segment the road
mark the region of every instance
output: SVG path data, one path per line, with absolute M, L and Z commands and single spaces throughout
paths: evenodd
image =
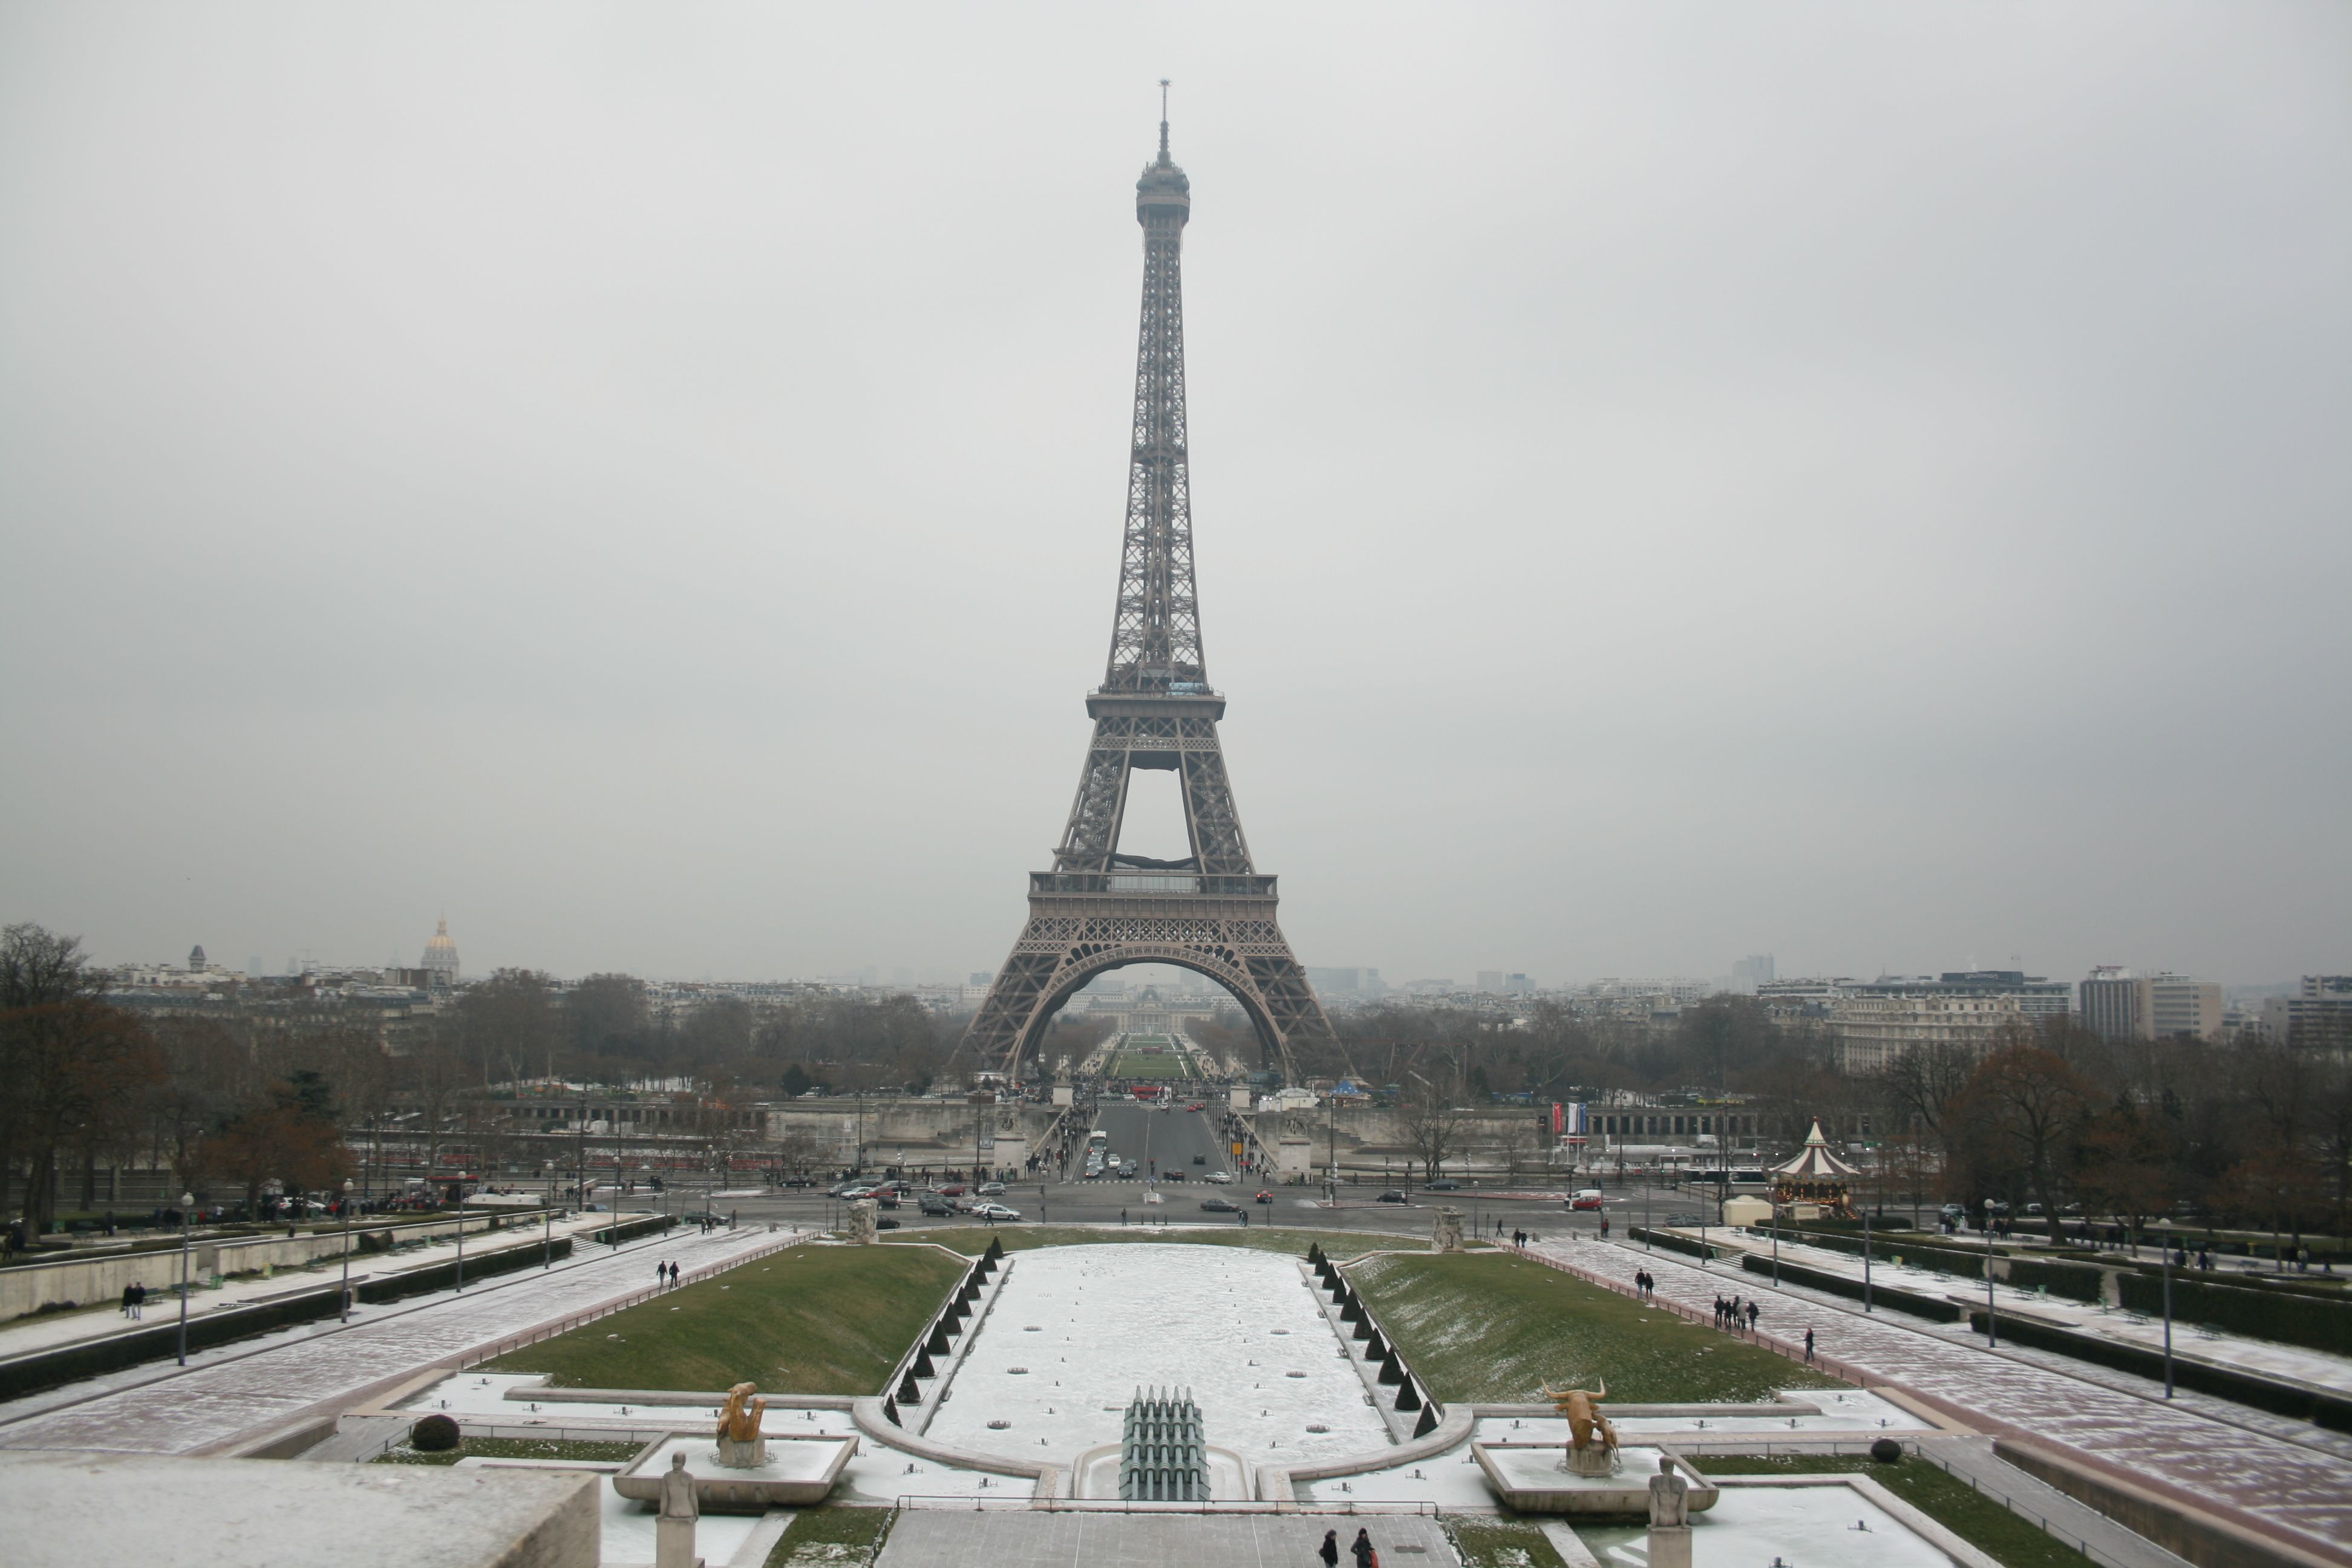
M 1600 1215 L 1564 1211 L 1565 1193 L 1548 1198 L 1498 1198 L 1492 1182 L 1430 1194 L 1412 1184 L 1405 1205 L 1378 1204 L 1381 1191 L 1405 1184 L 1402 1171 L 1391 1179 L 1374 1173 L 1338 1189 L 1336 1205 L 1326 1204 L 1320 1187 L 1269 1184 L 1238 1170 L 1219 1131 L 1220 1110 L 1186 1111 L 1181 1100 L 1174 1110 L 1162 1111 L 1130 1102 L 1106 1101 L 1097 1109 L 1094 1125 L 1108 1133 L 1111 1152 L 1138 1162 L 1138 1180 L 1015 1182 L 1003 1201 L 1022 1213 L 1024 1223 L 1119 1224 L 1151 1217 L 1192 1223 L 1240 1224 L 1239 1215 L 1202 1213 L 1199 1202 L 1213 1196 L 1233 1199 L 1249 1211 L 1252 1224 L 1425 1235 L 1441 1203 L 1464 1211 L 1469 1224 L 1487 1237 L 1526 1230 L 1549 1238 L 1572 1231 L 1598 1236 Z M 1614 1236 L 1648 1215 L 1662 1225 L 1674 1214 L 1712 1210 L 1711 1201 L 1690 1190 L 1608 1188 L 1605 1209 Z M 732 1207 L 746 1221 L 833 1225 L 840 1206 L 818 1192 L 787 1191 L 770 1196 L 719 1199 L 713 1205 L 723 1212 Z M 905 1230 L 972 1226 L 970 1218 L 926 1219 L 910 1205 L 886 1215 Z M 1216 1171 L 1234 1171 L 1231 1185 L 1204 1184 L 1201 1178 Z M 1156 1163 L 1161 1204 L 1147 1203 Z M 1272 1192 L 1274 1203 L 1259 1205 L 1251 1200 L 1260 1189 Z M 1525 1179 L 1511 1184 L 1512 1190 L 1530 1190 Z

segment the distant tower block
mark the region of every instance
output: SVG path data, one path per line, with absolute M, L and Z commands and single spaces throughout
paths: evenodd
M 207 966 L 207 959 L 204 949 L 200 943 L 192 948 L 186 966 L 189 971 L 201 971 Z
M 435 989 L 450 989 L 457 985 L 460 971 L 458 950 L 447 931 L 446 916 L 439 918 L 436 935 L 428 941 L 423 955 L 422 967 L 427 972 L 428 984 Z
M 1122 562 L 1106 680 L 1086 699 L 1094 733 L 1053 869 L 1031 875 L 1028 920 L 961 1041 L 980 1067 L 1018 1082 L 1057 1010 L 1098 973 L 1132 963 L 1168 963 L 1199 972 L 1232 994 L 1255 1026 L 1264 1063 L 1297 1084 L 1296 1041 L 1330 1039 L 1330 1024 L 1276 921 L 1276 877 L 1255 871 L 1223 762 L 1218 729 L 1226 704 L 1206 678 L 1196 595 L 1191 521 L 1181 278 L 1181 233 L 1189 218 L 1189 178 L 1170 158 L 1164 116 L 1158 158 L 1138 180 L 1135 209 L 1144 233 L 1144 275 Z M 1118 849 L 1130 779 L 1139 768 L 1177 774 L 1191 853 L 1163 861 Z

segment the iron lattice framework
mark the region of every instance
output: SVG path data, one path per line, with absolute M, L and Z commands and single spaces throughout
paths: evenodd
M 1055 1013 L 1088 980 L 1107 970 L 1141 962 L 1176 964 L 1206 975 L 1231 992 L 1252 1021 L 1265 1061 L 1297 1082 L 1294 1041 L 1330 1036 L 1329 1024 L 1276 921 L 1276 878 L 1255 873 L 1227 777 L 1217 729 L 1225 703 L 1209 684 L 1202 647 L 1193 563 L 1187 454 L 1181 268 L 1181 232 L 1189 217 L 1189 180 L 1169 157 L 1167 121 L 1161 120 L 1159 156 L 1137 182 L 1137 216 L 1144 232 L 1145 262 L 1121 570 L 1106 679 L 1087 702 L 1095 731 L 1053 870 L 1032 875 L 1029 921 L 962 1042 L 982 1065 L 1017 1080 Z M 1130 778 L 1138 768 L 1178 773 L 1191 855 L 1161 861 L 1118 851 Z

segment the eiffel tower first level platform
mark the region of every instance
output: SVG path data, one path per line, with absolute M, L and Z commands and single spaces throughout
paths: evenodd
M 981 1067 L 1019 1081 L 1055 1013 L 1095 975 L 1135 963 L 1175 964 L 1209 977 L 1234 995 L 1258 1036 L 1264 1063 L 1297 1082 L 1297 1045 L 1330 1039 L 1330 1026 L 1276 921 L 1276 878 L 1255 872 L 1235 807 L 1218 733 L 1225 701 L 1209 684 L 1202 654 L 1193 568 L 1185 407 L 1181 277 L 1181 234 L 1189 216 L 1189 181 L 1170 159 L 1164 114 L 1158 157 L 1137 183 L 1137 217 L 1144 231 L 1144 278 L 1124 547 L 1106 680 L 1087 700 L 1094 731 L 1054 869 L 1031 876 L 1028 921 L 962 1041 Z M 1130 780 L 1137 770 L 1174 771 L 1181 785 L 1190 854 L 1173 862 L 1122 853 L 1118 847 Z

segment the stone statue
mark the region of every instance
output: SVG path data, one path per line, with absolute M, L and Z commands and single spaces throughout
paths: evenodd
M 766 1459 L 762 1421 L 767 1402 L 756 1396 L 756 1384 L 747 1382 L 737 1384 L 729 1391 L 718 1429 L 719 1463 L 728 1468 L 751 1468 L 763 1465 Z
M 1605 1379 L 1596 1392 L 1579 1389 L 1555 1391 L 1545 1385 L 1541 1391 L 1570 1425 L 1571 1436 L 1566 1458 L 1569 1470 L 1582 1476 L 1604 1476 L 1616 1473 L 1619 1441 L 1612 1425 L 1594 1407 L 1606 1397 Z
M 694 1477 L 685 1469 L 686 1457 L 682 1452 L 672 1452 L 670 1469 L 662 1475 L 659 1484 L 661 1519 L 698 1520 L 699 1510 Z
M 1460 1210 L 1441 1206 L 1437 1211 L 1433 1224 L 1433 1245 L 1434 1250 L 1441 1253 L 1458 1253 L 1464 1250 L 1464 1216 Z
M 878 1241 L 878 1201 L 872 1199 L 850 1201 L 845 1206 L 848 1238 L 854 1245 L 876 1245 Z
M 1692 1535 L 1688 1517 L 1688 1483 L 1676 1472 L 1671 1456 L 1661 1455 L 1658 1472 L 1648 1482 L 1650 1517 L 1646 1543 L 1649 1568 L 1692 1568 Z
M 1650 1524 L 1653 1529 L 1684 1528 L 1688 1525 L 1688 1484 L 1675 1470 L 1671 1457 L 1661 1455 L 1658 1472 L 1648 1481 Z
M 694 1477 L 685 1469 L 685 1454 L 673 1451 L 670 1468 L 661 1476 L 659 1486 L 659 1515 L 656 1522 L 656 1568 L 698 1568 L 699 1561 L 694 1548 L 699 1509 Z

